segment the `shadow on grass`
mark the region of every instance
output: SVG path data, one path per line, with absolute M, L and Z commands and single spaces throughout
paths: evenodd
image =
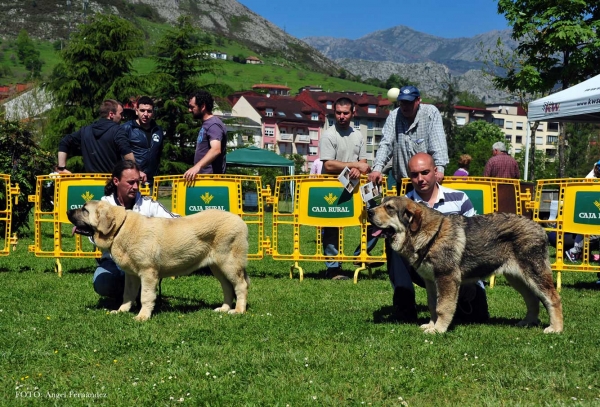
M 212 310 L 221 306 L 222 303 L 209 304 L 201 300 L 190 299 L 189 297 L 182 297 L 166 296 L 157 297 L 155 307 L 152 313 L 154 315 L 166 312 L 173 312 L 183 314 L 193 313 L 203 309 L 208 309 Z M 93 308 L 98 309 L 117 310 L 123 301 L 106 297 L 101 297 Z M 137 303 L 131 308 L 130 312 L 136 314 L 138 313 L 141 307 Z
M 581 282 L 581 281 L 574 283 L 566 283 L 568 284 L 563 283 L 562 286 L 563 289 L 566 288 L 580 289 L 591 290 L 600 290 L 600 285 L 595 281 L 599 281 L 595 277 L 592 281 L 586 282 Z

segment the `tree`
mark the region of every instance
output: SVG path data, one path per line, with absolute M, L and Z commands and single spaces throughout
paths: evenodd
M 597 22 L 600 18 L 600 3 L 581 0 L 564 1 L 556 0 L 498 0 L 498 12 L 506 17 L 509 23 L 513 27 L 512 38 L 520 43 L 516 50 L 516 54 L 521 60 L 520 64 L 507 71 L 504 77 L 497 77 L 494 82 L 497 86 L 513 91 L 519 89 L 530 93 L 537 92 L 547 93 L 559 86 L 563 90 L 596 74 L 600 56 L 600 35 Z M 565 134 L 562 130 L 559 134 L 558 152 L 559 156 L 559 178 L 565 175 Z
M 33 203 L 28 201 L 28 195 L 35 195 L 37 174 L 49 174 L 52 170 L 54 162 L 50 154 L 39 147 L 31 133 L 24 129 L 18 121 L 8 121 L 0 120 L 0 150 L 4 153 L 0 154 L 0 173 L 11 175 L 11 183 L 19 183 L 20 193 L 17 204 L 13 208 L 11 229 L 20 235 L 29 228 L 30 222 L 29 218 Z M 0 207 L 6 207 L 5 196 L 0 196 Z
M 491 156 L 492 144 L 498 141 L 504 141 L 505 137 L 501 129 L 496 125 L 483 121 L 474 121 L 465 126 L 457 128 L 453 143 L 453 149 L 455 152 L 450 158 L 450 162 L 447 169 L 447 174 L 453 174 L 458 167 L 458 160 L 461 154 L 469 154 L 472 158 L 469 172 L 474 176 L 481 176 L 487 161 Z
M 49 137 L 44 140 L 44 144 L 50 150 L 56 150 L 59 141 L 62 137 L 95 120 L 98 107 L 104 99 L 111 98 L 121 101 L 127 100 L 133 95 L 139 94 L 140 90 L 147 86 L 147 81 L 144 77 L 133 76 L 132 60 L 141 54 L 141 48 L 144 43 L 142 33 L 126 20 L 113 15 L 103 15 L 97 14 L 90 19 L 89 23 L 78 26 L 78 30 L 72 33 L 70 42 L 60 55 L 62 59 L 53 70 L 46 88 L 53 96 L 55 106 L 50 113 Z
M 40 52 L 36 49 L 35 45 L 29 36 L 27 30 L 23 29 L 19 33 L 16 41 L 17 55 L 20 62 L 24 65 L 28 72 L 27 80 L 40 78 L 41 73 L 41 69 L 43 62 L 40 58 Z
M 156 45 L 156 67 L 152 75 L 156 85 L 154 93 L 159 99 L 156 120 L 162 126 L 165 133 L 165 146 L 160 171 L 164 174 L 180 174 L 186 171 L 193 161 L 195 143 L 199 127 L 188 110 L 188 98 L 193 92 L 202 87 L 211 92 L 211 87 L 201 83 L 201 75 L 218 72 L 215 61 L 209 57 L 209 49 L 200 43 L 201 33 L 192 26 L 190 16 L 181 16 L 174 27 L 166 32 Z

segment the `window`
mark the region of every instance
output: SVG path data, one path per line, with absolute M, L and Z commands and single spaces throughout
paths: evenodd
M 517 154 L 521 152 L 522 150 L 520 148 L 516 148 L 518 149 L 515 149 L 515 154 Z
M 285 127 L 280 127 L 280 129 L 279 129 L 281 134 L 286 134 L 287 132 L 287 128 Z
M 334 119 L 332 118 L 328 118 L 328 126 L 330 127 L 334 126 Z
M 270 151 L 274 151 L 274 144 L 270 143 L 265 143 L 265 148 Z
M 509 142 L 507 143 L 512 143 L 512 135 L 505 135 L 505 141 Z
M 547 131 L 550 132 L 558 132 L 559 130 L 559 123 L 557 122 L 547 123 Z
M 311 156 L 316 156 L 318 153 L 318 147 L 316 146 L 309 146 L 309 150 L 308 154 Z
M 553 149 L 546 149 L 546 155 L 547 157 L 552 158 L 556 157 L 557 150 Z
M 264 132 L 264 136 L 267 137 L 274 137 L 275 132 L 273 127 L 265 127 Z
M 310 139 L 313 140 L 318 140 L 318 130 L 309 130 Z
M 367 128 L 370 130 L 372 130 L 374 127 L 374 121 L 372 120 L 368 120 L 367 124 Z
M 295 113 L 295 115 L 294 113 L 295 117 L 302 119 L 304 117 L 299 113 Z
M 537 126 L 537 131 L 544 131 L 543 123 L 539 123 L 538 128 Z
M 498 118 L 494 118 L 492 123 L 500 127 L 504 127 L 504 119 Z
M 380 129 L 382 128 L 381 123 L 380 121 L 376 121 L 375 124 L 375 129 Z
M 326 108 L 329 109 L 333 109 L 333 102 L 331 101 L 327 101 L 326 104 Z
M 286 115 L 285 112 L 279 111 L 277 112 L 278 116 L 283 117 L 287 116 Z
M 367 136 L 367 145 L 372 145 L 373 143 L 373 136 Z
M 513 122 L 511 121 L 506 121 L 505 124 L 505 128 L 508 129 L 512 129 L 513 127 Z
M 376 114 L 377 111 L 376 106 L 377 105 L 368 105 L 368 113 L 372 114 Z
M 457 116 L 456 119 L 456 124 L 459 126 L 464 126 L 466 123 L 466 117 L 462 116 Z
M 273 109 L 271 108 L 267 108 L 265 111 L 265 116 L 269 117 L 273 117 Z
M 311 115 L 311 120 L 316 121 L 320 120 L 319 119 L 319 114 L 316 112 L 312 112 Z
M 523 130 L 523 122 L 516 122 L 516 130 Z
M 547 136 L 547 144 L 557 144 L 558 142 L 558 136 Z
M 360 119 L 354 119 L 354 122 L 353 127 L 356 129 L 360 129 Z
M 521 136 L 517 135 L 516 138 L 515 142 L 519 144 L 522 144 L 522 137 L 524 136 Z
M 536 136 L 536 145 L 542 145 L 544 144 L 543 139 L 543 137 L 541 136 Z

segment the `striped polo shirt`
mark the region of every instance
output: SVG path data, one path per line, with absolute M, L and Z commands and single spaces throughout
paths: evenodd
M 472 203 L 464 192 L 444 187 L 443 185 L 437 184 L 438 190 L 438 195 L 435 203 L 432 208 L 444 214 L 457 214 L 469 217 L 477 215 Z M 415 190 L 413 190 L 406 194 L 407 197 L 416 202 L 421 202 L 427 206 L 430 207 L 428 203 L 421 198 Z

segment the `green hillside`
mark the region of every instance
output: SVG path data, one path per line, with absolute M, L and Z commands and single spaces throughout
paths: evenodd
M 321 86 L 325 91 L 365 91 L 373 94 L 386 93 L 384 89 L 369 85 L 329 76 L 322 73 L 311 72 L 301 67 L 295 66 L 282 58 L 271 55 L 260 55 L 241 44 L 226 38 L 205 33 L 204 40 L 208 47 L 217 51 L 227 53 L 229 61 L 219 61 L 219 66 L 223 69 L 223 74 L 205 76 L 201 78 L 203 83 L 221 83 L 229 85 L 235 90 L 248 90 L 256 83 L 267 83 L 284 85 L 290 87 L 293 95 L 301 87 L 309 85 Z M 16 50 L 15 40 L 5 39 L 0 41 L 0 86 L 27 81 L 27 72 L 24 66 L 19 63 Z M 134 60 L 133 66 L 138 74 L 150 74 L 155 66 L 152 56 L 154 45 L 169 27 L 167 24 L 144 21 L 140 26 L 144 31 L 146 42 L 144 49 L 145 55 Z M 53 68 L 60 60 L 59 54 L 61 43 L 53 43 L 46 41 L 34 41 L 43 62 L 42 73 L 42 80 L 47 79 Z M 264 61 L 263 65 L 242 64 L 231 61 L 233 56 L 244 58 L 251 55 L 256 56 Z

